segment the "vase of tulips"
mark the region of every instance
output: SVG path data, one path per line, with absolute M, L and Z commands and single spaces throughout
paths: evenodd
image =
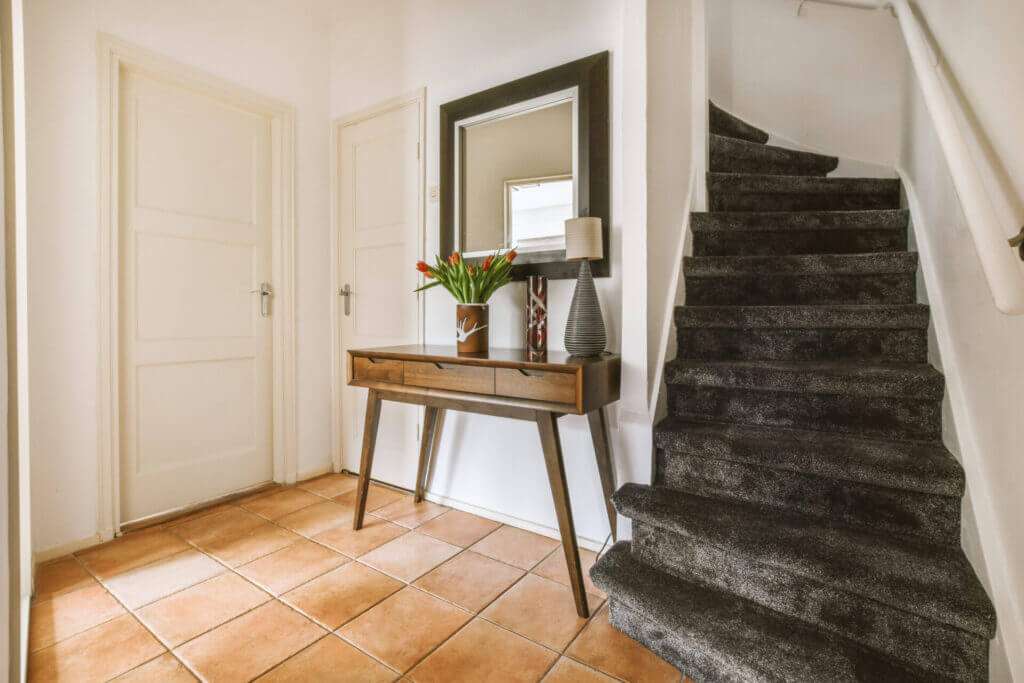
M 437 256 L 434 266 L 420 260 L 416 265 L 417 270 L 425 275 L 428 282 L 415 291 L 419 292 L 439 286 L 448 290 L 456 300 L 456 337 L 458 353 L 482 353 L 488 351 L 488 301 L 492 294 L 512 280 L 512 264 L 517 254 L 515 250 L 499 250 L 486 257 L 481 264 L 467 264 L 459 252 L 453 252 L 447 259 Z

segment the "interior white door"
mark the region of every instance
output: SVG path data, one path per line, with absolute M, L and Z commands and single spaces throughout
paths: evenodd
M 341 363 L 346 363 L 344 349 L 416 343 L 418 336 L 418 296 L 412 293 L 420 281 L 414 267 L 420 251 L 420 179 L 418 155 L 420 105 L 418 101 L 342 127 L 337 137 L 340 267 L 340 287 L 349 286 L 351 293 L 340 301 Z M 383 408 L 378 435 L 372 477 L 405 488 L 413 488 L 417 462 L 417 408 L 389 403 Z M 344 468 L 358 471 L 367 390 L 345 387 L 342 399 L 342 433 Z
M 273 472 L 272 357 L 272 297 L 259 294 L 262 283 L 271 284 L 271 120 L 205 94 L 124 69 L 120 82 L 118 187 L 119 191 L 120 477 L 121 522 L 129 522 L 270 481 Z

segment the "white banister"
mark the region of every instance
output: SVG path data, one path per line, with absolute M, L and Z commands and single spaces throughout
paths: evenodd
M 949 98 L 953 96 L 943 82 L 941 75 L 941 62 L 933 51 L 908 0 L 803 0 L 866 9 L 891 9 L 897 17 L 926 106 L 934 126 L 996 307 L 1004 314 L 1015 315 L 1024 313 L 1024 262 L 1009 242 L 1021 233 L 1021 226 L 1006 220 L 1000 221 L 992 198 L 982 179 Z M 1001 198 L 1004 207 L 1012 205 L 1007 198 Z

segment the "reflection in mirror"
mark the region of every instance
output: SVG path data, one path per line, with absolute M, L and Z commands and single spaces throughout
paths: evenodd
M 571 175 L 509 180 L 505 181 L 505 216 L 504 229 L 506 245 L 513 246 L 522 253 L 536 250 L 564 248 L 564 220 L 574 217 L 573 180 Z
M 521 252 L 559 251 L 564 248 L 564 219 L 577 216 L 576 182 L 577 152 L 576 118 L 578 89 L 574 87 L 456 122 L 457 137 L 456 190 L 458 194 L 456 216 L 457 232 L 464 255 L 470 257 L 485 255 L 497 249 L 514 247 Z

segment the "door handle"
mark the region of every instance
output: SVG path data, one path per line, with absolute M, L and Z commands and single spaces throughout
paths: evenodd
M 266 318 L 270 317 L 270 299 L 273 295 L 273 290 L 268 282 L 262 282 L 258 289 L 250 290 L 250 293 L 258 293 L 260 296 L 260 313 L 261 317 Z
M 350 313 L 350 300 L 353 293 L 351 289 L 349 284 L 346 283 L 343 288 L 339 289 L 338 295 L 344 297 L 344 315 L 349 317 Z

